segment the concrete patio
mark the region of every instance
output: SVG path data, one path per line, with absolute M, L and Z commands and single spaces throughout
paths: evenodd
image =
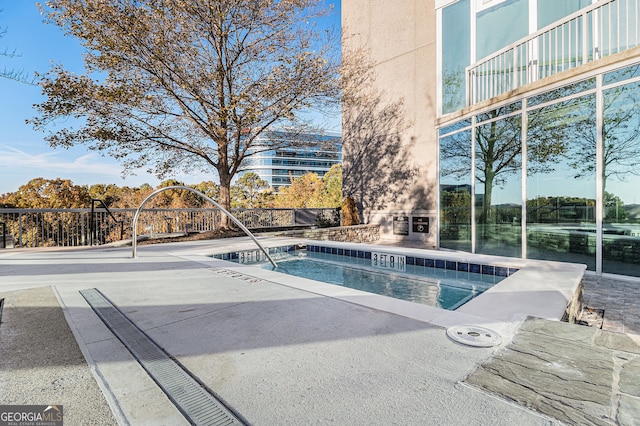
M 193 256 L 203 245 L 236 247 L 244 239 L 140 246 L 137 259 L 132 259 L 130 247 L 56 250 L 10 250 L 0 252 L 0 298 L 6 298 L 0 331 L 0 401 L 4 404 L 63 404 L 67 424 L 187 424 L 186 419 L 88 305 L 79 291 L 96 287 L 132 321 L 247 423 L 256 425 L 305 424 L 466 424 L 536 425 L 590 422 L 596 424 L 634 424 L 640 416 L 640 391 L 633 378 L 640 374 L 640 338 L 636 329 L 638 308 L 632 302 L 617 304 L 608 298 L 603 329 L 623 326 L 615 332 L 545 320 L 496 325 L 505 339 L 502 345 L 492 348 L 474 348 L 451 342 L 442 326 L 320 294 L 311 285 L 306 289 L 272 282 L 267 273 L 261 281 L 249 280 L 226 262 Z M 586 278 L 584 299 L 591 307 L 605 296 L 601 288 L 618 289 L 621 296 L 639 289 L 639 282 Z M 519 383 L 507 374 L 516 365 L 529 370 L 529 383 Z M 542 348 L 549 348 L 542 363 L 530 362 Z M 574 380 L 576 376 L 585 376 L 586 383 L 584 394 Z M 561 399 L 553 396 L 570 394 L 576 397 Z M 534 392 L 519 392 L 526 387 Z

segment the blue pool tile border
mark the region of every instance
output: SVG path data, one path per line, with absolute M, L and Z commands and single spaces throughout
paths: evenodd
M 512 275 L 519 270 L 518 268 L 472 263 L 461 261 L 457 261 L 414 256 L 406 256 L 406 265 L 419 266 L 440 269 L 453 270 L 463 272 L 467 272 L 500 277 L 507 277 Z M 327 247 L 319 245 L 307 245 L 306 250 L 310 252 L 333 254 L 349 257 L 354 257 L 362 259 L 371 259 L 371 252 L 367 251 L 344 249 L 336 249 L 332 247 Z

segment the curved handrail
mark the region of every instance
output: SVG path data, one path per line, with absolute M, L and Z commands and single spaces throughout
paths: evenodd
M 185 186 L 169 186 L 163 188 L 157 189 L 144 199 L 136 211 L 133 221 L 132 257 L 137 259 L 137 224 L 140 212 L 147 202 L 156 195 L 162 192 L 173 189 L 182 189 L 190 191 L 200 196 L 216 206 L 224 213 L 250 237 L 258 246 L 266 256 L 275 269 L 277 265 L 268 252 L 258 241 L 250 231 L 228 211 L 225 209 L 215 201 L 201 192 L 192 188 Z

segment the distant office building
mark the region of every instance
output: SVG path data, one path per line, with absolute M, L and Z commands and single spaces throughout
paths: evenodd
M 343 56 L 364 45 L 376 78 L 365 88 L 381 99 L 376 110 L 361 102 L 343 106 L 344 168 L 345 195 L 353 196 L 363 207 L 365 219 L 380 224 L 384 237 L 424 240 L 427 246 L 522 258 L 559 260 L 583 263 L 593 272 L 640 276 L 640 27 L 640 0 L 352 0 L 342 3 Z M 399 105 L 407 126 L 382 127 L 382 120 L 370 120 L 379 136 L 400 129 L 395 156 L 381 155 L 374 161 L 363 162 L 364 145 L 373 139 L 359 123 L 378 113 L 386 105 Z M 430 218 L 429 233 L 395 233 L 392 225 L 398 218 Z M 381 185 L 386 191 L 371 191 Z M 386 173 L 393 168 L 398 177 Z
M 342 158 L 342 138 L 336 134 L 327 134 L 325 135 L 306 135 L 301 137 L 310 146 L 294 147 L 285 147 L 262 151 L 266 145 L 256 144 L 253 149 L 254 153 L 246 159 L 238 174 L 238 178 L 249 172 L 255 173 L 277 191 L 281 187 L 290 186 L 292 178 L 297 178 L 307 173 L 314 173 L 322 178 L 334 164 L 341 164 Z M 263 138 L 278 137 L 282 136 L 276 133 L 269 133 Z

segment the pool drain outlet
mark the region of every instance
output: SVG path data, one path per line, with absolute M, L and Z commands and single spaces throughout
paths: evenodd
M 449 327 L 446 332 L 449 338 L 458 343 L 469 346 L 478 347 L 484 347 L 484 348 L 496 346 L 502 344 L 502 337 L 496 332 L 487 328 L 469 325 L 459 325 L 455 326 Z

